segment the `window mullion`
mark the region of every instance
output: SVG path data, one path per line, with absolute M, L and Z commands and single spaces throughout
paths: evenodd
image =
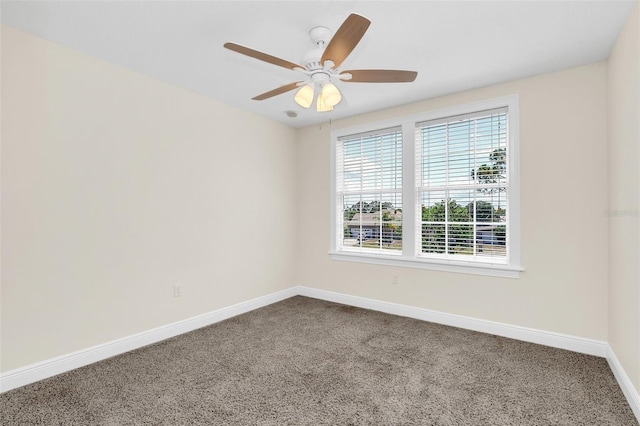
M 473 241 L 473 256 L 478 256 L 477 237 L 477 189 L 473 192 L 472 204 L 472 216 L 473 224 L 472 235 Z M 477 164 L 478 141 L 477 136 L 478 130 L 476 121 L 474 121 L 473 152 L 473 170 L 477 172 L 478 162 Z M 475 175 L 474 178 L 478 178 Z
M 419 253 L 417 245 L 417 231 L 421 226 L 419 221 L 416 216 L 416 163 L 415 154 L 416 156 L 415 144 L 418 143 L 415 139 L 415 126 L 413 122 L 405 122 L 402 126 L 402 186 L 403 213 L 402 218 L 402 257 L 412 259 Z
M 449 244 L 450 240 L 449 233 L 449 200 L 450 194 L 448 189 L 445 191 L 444 208 L 445 216 L 444 220 L 445 236 L 444 252 L 447 257 L 449 254 Z M 447 123 L 445 134 L 445 181 L 447 189 L 450 183 L 449 176 L 449 168 L 450 160 L 449 156 L 450 152 L 450 147 L 449 143 L 450 139 L 450 127 Z

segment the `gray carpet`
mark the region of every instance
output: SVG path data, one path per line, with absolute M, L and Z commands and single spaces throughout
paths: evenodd
M 604 359 L 494 336 L 302 297 L 295 297 L 256 311 L 0 395 L 0 414 L 3 425 L 53 424 L 58 425 L 188 425 L 499 425 L 639 425 Z

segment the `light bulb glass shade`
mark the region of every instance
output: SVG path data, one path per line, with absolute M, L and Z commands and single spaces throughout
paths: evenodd
M 327 105 L 324 101 L 324 97 L 322 92 L 321 91 L 318 95 L 317 100 L 317 111 L 320 112 L 324 112 L 331 111 L 333 110 L 333 106 Z
M 309 108 L 313 102 L 314 94 L 314 90 L 312 86 L 305 84 L 296 92 L 294 99 L 297 104 L 305 108 Z
M 337 104 L 341 101 L 341 95 L 339 91 L 336 86 L 331 83 L 327 83 L 323 85 L 322 91 L 322 95 L 324 104 L 332 107 Z

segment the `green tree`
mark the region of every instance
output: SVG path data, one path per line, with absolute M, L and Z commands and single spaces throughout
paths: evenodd
M 369 204 L 366 202 L 360 201 L 350 206 L 344 210 L 344 221 L 347 222 L 353 219 L 356 213 L 367 212 L 369 209 Z
M 493 222 L 498 221 L 499 216 L 499 212 L 495 209 L 491 203 L 483 200 L 478 200 L 475 204 L 475 218 L 477 222 Z M 472 219 L 474 216 L 474 203 L 472 202 L 467 205 L 466 209 Z
M 398 213 L 398 210 L 384 210 L 382 217 L 383 222 L 382 227 L 383 238 L 389 245 L 395 240 L 401 239 L 402 233 L 402 226 L 396 223 L 392 223 L 399 219 L 394 215 Z M 391 203 L 384 203 L 387 204 Z
M 460 205 L 453 199 L 449 199 L 447 203 L 443 200 L 434 204 L 433 206 L 429 207 L 422 206 L 422 220 L 430 222 L 444 222 L 447 214 L 449 222 L 467 222 L 471 221 L 471 216 L 467 208 Z
M 471 178 L 478 183 L 483 184 L 494 184 L 505 180 L 506 170 L 506 163 L 507 159 L 506 154 L 506 148 L 500 148 L 493 150 L 489 157 L 489 164 L 483 164 L 476 169 L 471 169 Z M 500 192 L 505 190 L 505 188 L 479 188 L 479 192 L 487 193 Z
M 422 218 L 423 222 L 437 222 L 423 225 L 422 236 L 422 248 L 423 252 L 429 252 L 444 253 L 447 246 L 449 253 L 455 253 L 468 252 L 473 246 L 473 224 L 464 223 L 473 220 L 468 208 L 459 204 L 453 199 L 446 200 L 448 201 L 443 200 L 429 207 L 422 206 Z M 449 223 L 445 223 L 445 217 Z
M 351 221 L 355 215 L 355 211 L 349 209 L 345 209 L 343 213 L 343 218 L 344 218 L 343 222 L 345 223 Z

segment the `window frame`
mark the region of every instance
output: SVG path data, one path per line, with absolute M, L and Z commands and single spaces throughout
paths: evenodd
M 366 195 L 378 195 L 382 206 L 382 200 L 386 194 L 388 196 L 399 193 L 401 200 L 404 195 L 404 182 L 403 180 L 399 192 L 397 187 L 391 188 L 384 188 L 384 183 L 379 187 L 368 188 L 366 189 L 362 188 L 363 184 L 371 185 L 372 170 L 368 170 L 369 179 L 363 180 L 362 175 L 360 182 L 361 188 L 355 190 L 344 188 L 339 194 L 336 190 L 336 205 L 344 206 L 344 202 L 338 202 L 338 199 L 342 197 L 350 197 Z M 380 156 L 383 156 L 385 139 L 390 136 L 395 143 L 397 138 L 390 135 L 399 134 L 401 140 L 403 137 L 403 130 L 399 125 L 391 128 L 387 128 L 375 129 L 369 132 L 357 134 L 349 134 L 348 140 L 342 141 L 338 137 L 338 143 L 343 142 L 351 143 L 358 140 L 362 149 L 363 139 L 380 137 Z M 394 249 L 386 249 L 382 247 L 374 248 L 367 248 L 362 247 L 351 247 L 347 248 L 343 247 L 344 253 L 379 254 L 393 256 L 399 256 L 401 252 Z M 395 162 L 393 169 L 383 167 L 380 171 L 380 175 L 374 173 L 374 180 L 378 179 L 383 180 L 382 175 L 386 172 L 392 171 L 395 177 L 395 164 L 399 164 L 400 173 L 402 176 L 403 168 L 403 161 Z M 339 215 L 336 212 L 336 230 L 342 229 L 345 226 L 344 215 Z M 341 178 L 338 174 L 342 169 L 336 163 L 336 172 L 334 175 L 337 181 Z M 336 234 L 336 244 L 339 245 L 341 240 Z M 382 231 L 379 236 L 382 245 Z M 401 159 L 405 155 L 401 150 Z M 397 184 L 397 177 L 392 180 Z M 345 158 L 344 150 L 341 158 Z M 379 211 L 382 217 L 382 207 Z M 401 141 L 403 148 L 405 141 Z M 381 220 L 380 226 L 381 228 L 383 223 Z M 367 150 L 371 153 L 371 149 Z M 362 167 L 362 160 L 360 164 Z M 342 209 L 339 210 L 344 213 Z
M 515 94 L 507 96 L 438 109 L 417 114 L 345 128 L 332 130 L 330 137 L 330 242 L 329 255 L 332 260 L 344 261 L 452 272 L 512 278 L 518 278 L 523 269 L 521 265 L 520 240 L 520 178 L 519 155 L 519 96 Z M 508 127 L 508 200 L 507 204 L 508 226 L 507 231 L 508 263 L 492 263 L 484 261 L 440 259 L 421 257 L 417 243 L 418 239 L 416 234 L 420 225 L 417 215 L 418 197 L 418 185 L 416 174 L 416 167 L 418 163 L 415 132 L 417 123 L 479 112 L 503 107 L 507 107 Z M 403 241 L 401 254 L 368 253 L 345 250 L 339 250 L 339 235 L 338 218 L 343 216 L 342 205 L 338 203 L 337 182 L 337 167 L 336 160 L 338 140 L 345 137 L 393 127 L 402 127 L 402 174 L 403 178 L 402 197 L 403 201 L 402 228 Z

